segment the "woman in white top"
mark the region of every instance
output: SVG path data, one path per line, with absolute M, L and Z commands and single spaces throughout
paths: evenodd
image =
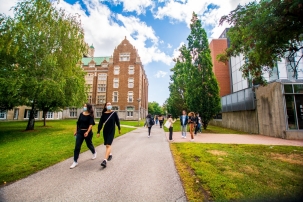
M 172 117 L 173 116 L 169 114 L 168 116 L 168 120 L 166 120 L 170 123 L 169 132 L 169 140 L 172 141 L 174 140 L 172 138 L 173 134 L 173 123 L 177 120 L 173 120 Z

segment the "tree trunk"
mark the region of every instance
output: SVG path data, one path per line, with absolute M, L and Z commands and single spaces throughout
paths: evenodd
M 31 112 L 30 110 L 30 115 L 26 129 L 27 130 L 34 130 L 35 118 L 35 114 L 36 110 L 34 102 L 33 101 Z
M 47 111 L 43 111 L 44 122 L 44 126 L 46 126 L 46 117 Z

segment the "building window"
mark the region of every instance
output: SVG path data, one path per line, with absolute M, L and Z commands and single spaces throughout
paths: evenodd
M 0 119 L 6 119 L 6 111 L 4 110 L 0 110 Z
M 70 111 L 70 117 L 77 117 L 77 108 L 70 108 L 69 113 Z
M 104 95 L 98 95 L 97 99 L 97 103 L 100 104 L 106 103 L 105 102 L 106 96 Z
M 106 92 L 106 84 L 98 84 L 98 92 Z
M 25 109 L 24 118 L 29 118 L 30 116 L 30 114 L 31 110 L 29 109 Z M 38 113 L 39 115 L 38 111 L 37 109 L 34 116 L 36 120 L 38 117 Z
M 119 61 L 130 61 L 130 53 L 120 53 L 119 57 Z
M 14 110 L 14 115 L 13 119 L 16 120 L 18 119 L 19 114 L 19 110 L 20 109 L 16 108 Z
M 102 81 L 106 81 L 107 79 L 107 74 L 98 74 L 98 80 Z
M 127 117 L 133 117 L 134 107 L 127 107 Z
M 133 88 L 134 86 L 134 79 L 133 78 L 129 78 L 128 81 L 128 88 Z
M 287 115 L 288 129 L 291 130 L 303 130 L 303 84 L 285 84 L 284 87 L 284 91 L 286 103 L 286 111 Z
M 117 106 L 112 106 L 112 110 L 117 111 L 119 110 L 119 107 Z
M 45 116 L 46 119 L 53 119 L 53 112 L 47 112 Z
M 135 74 L 134 73 L 134 66 L 129 66 L 128 73 L 131 75 Z
M 95 63 L 90 63 L 89 66 L 90 68 L 94 68 L 95 67 Z
M 92 95 L 88 95 L 88 103 L 90 103 L 91 105 L 92 101 Z
M 114 75 L 119 75 L 120 71 L 120 67 L 119 66 L 115 66 L 114 69 Z
M 119 79 L 118 78 L 114 78 L 113 84 L 113 88 L 119 88 Z
M 288 80 L 293 80 L 297 79 L 298 76 L 296 72 L 295 74 L 293 68 L 294 68 L 296 64 L 295 63 L 295 57 L 286 57 L 286 62 L 287 74 Z
M 118 92 L 116 91 L 113 92 L 113 97 L 112 101 L 114 102 L 118 102 Z
M 102 66 L 102 68 L 107 68 L 108 66 L 108 64 L 107 63 L 103 63 Z
M 133 93 L 134 92 L 130 91 L 128 93 L 128 102 L 133 102 Z
M 103 108 L 96 108 L 96 117 L 99 117 L 97 118 L 101 117 Z

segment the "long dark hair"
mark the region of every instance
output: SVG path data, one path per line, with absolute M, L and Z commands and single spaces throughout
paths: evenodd
M 102 111 L 102 114 L 104 114 L 107 110 L 106 106 L 108 102 L 105 102 L 104 107 Z
M 149 114 L 145 117 L 147 118 L 151 118 L 151 114 Z
M 170 114 L 169 113 L 167 117 L 170 118 L 173 116 Z
M 87 110 L 92 118 L 93 116 L 94 118 L 94 111 L 91 104 L 90 103 L 86 103 L 87 109 Z

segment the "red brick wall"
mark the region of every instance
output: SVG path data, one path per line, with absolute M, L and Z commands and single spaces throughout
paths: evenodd
M 221 39 L 213 39 L 210 44 L 209 47 L 210 47 L 214 74 L 218 81 L 220 90 L 220 95 L 221 97 L 227 95 L 231 93 L 230 86 L 230 75 L 228 63 L 225 64 L 216 60 L 216 56 L 219 54 L 224 52 L 224 51 L 227 47 L 227 39 L 223 38 Z

